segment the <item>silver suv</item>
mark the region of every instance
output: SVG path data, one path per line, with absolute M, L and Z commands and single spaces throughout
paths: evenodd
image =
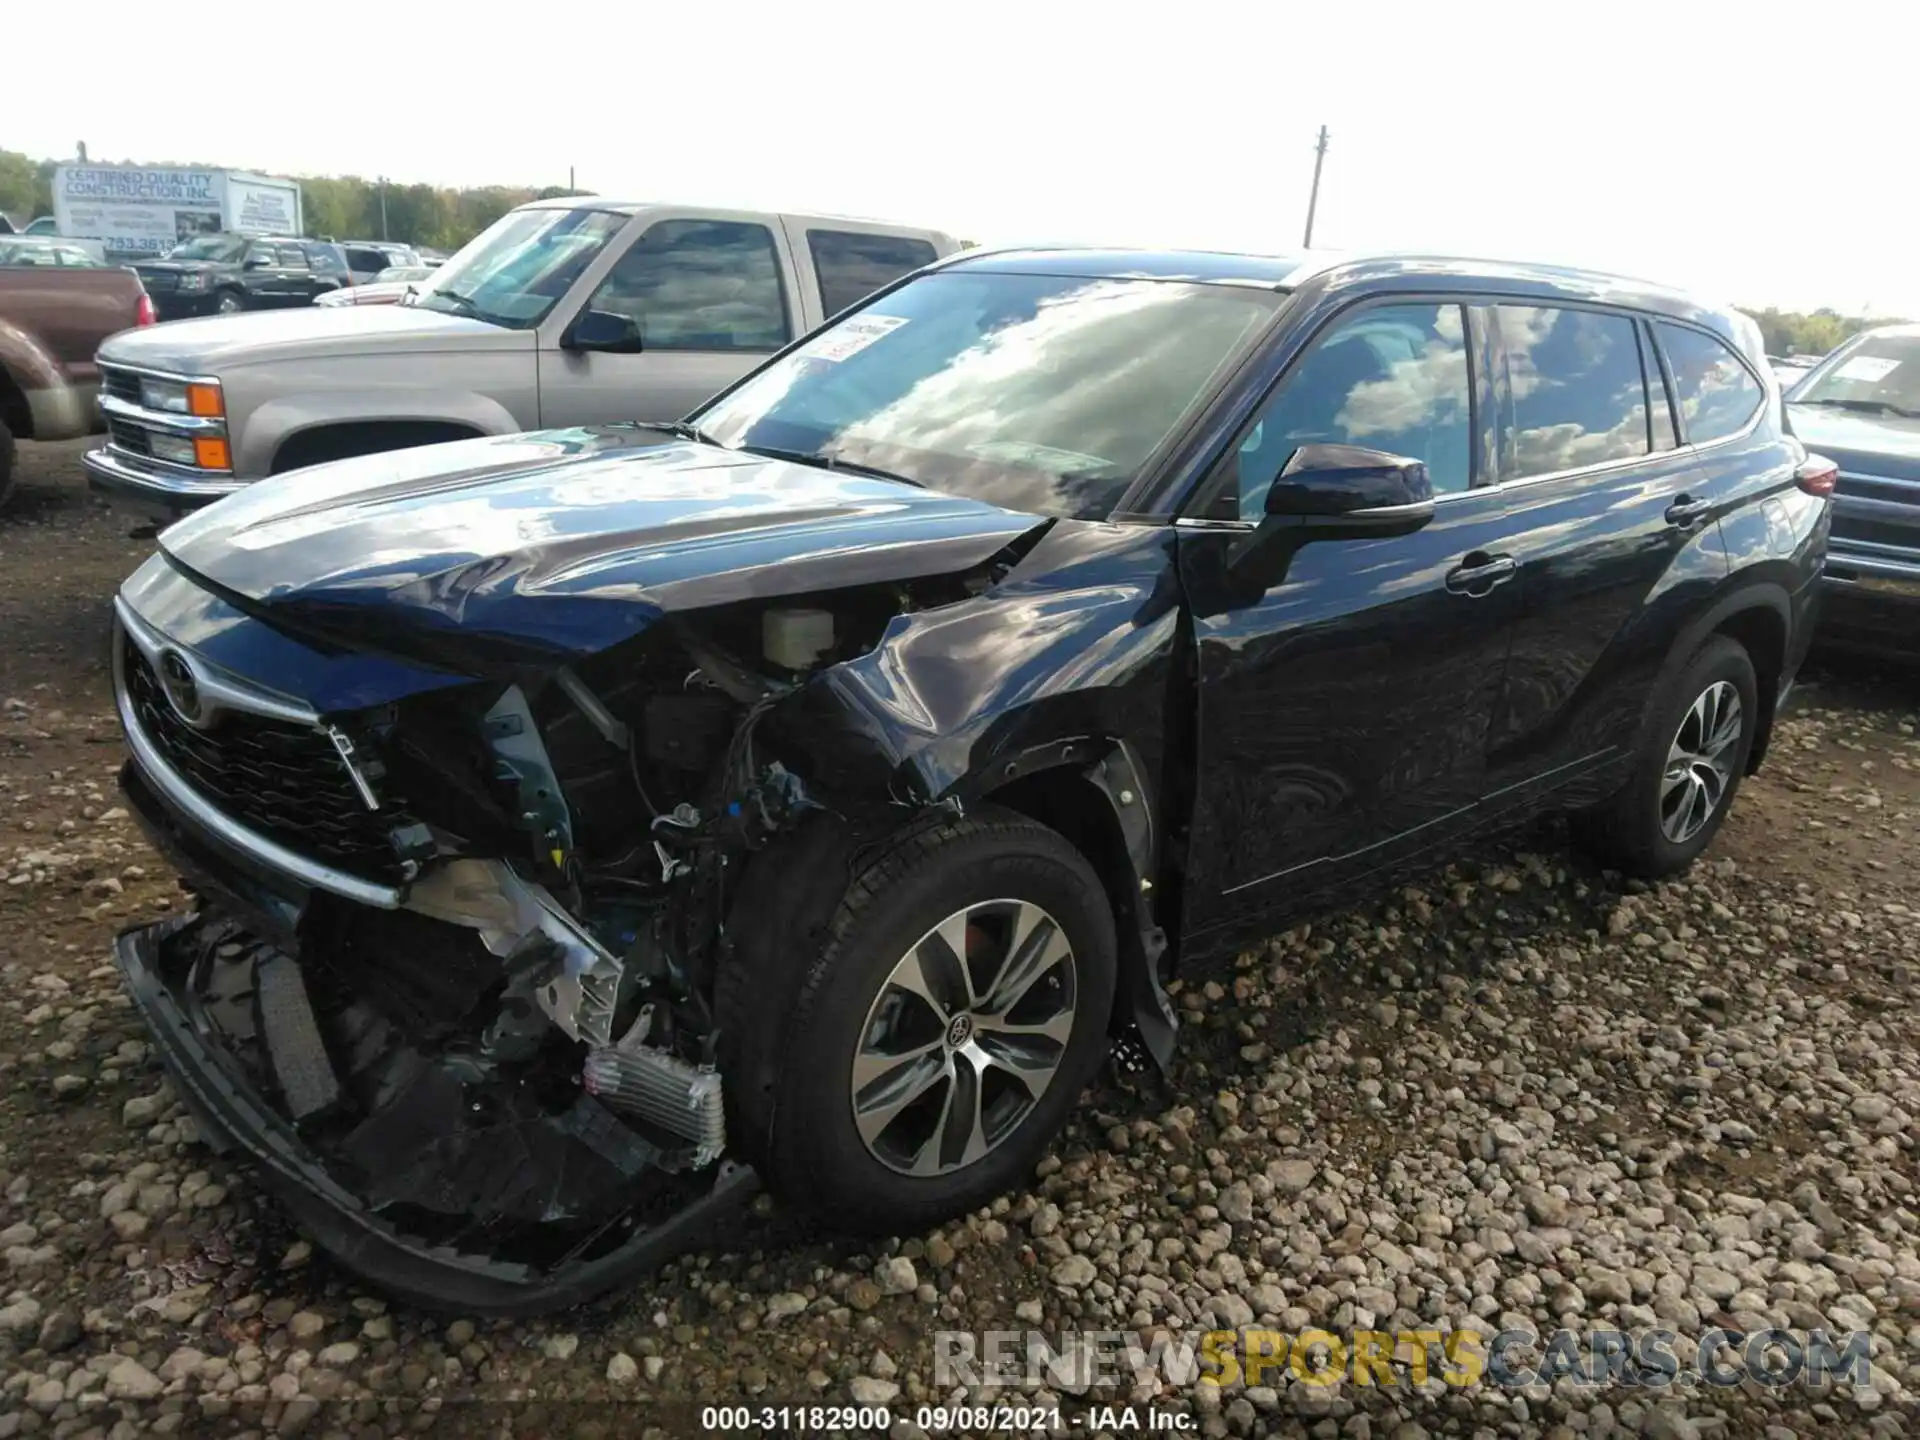
M 108 443 L 84 458 L 91 487 L 115 502 L 164 519 L 198 507 L 265 476 L 341 458 L 483 435 L 592 424 L 677 419 L 791 341 L 885 285 L 960 247 L 942 232 L 823 217 L 573 198 L 532 203 L 510 212 L 439 268 L 407 304 L 242 314 L 181 322 L 112 338 L 98 353 Z

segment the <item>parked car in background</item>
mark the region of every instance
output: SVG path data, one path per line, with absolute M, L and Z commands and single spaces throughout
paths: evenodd
M 1837 647 L 1920 661 L 1920 325 L 1894 325 L 1863 332 L 1836 349 L 1798 384 L 1788 399 L 1788 425 L 1794 434 L 1840 466 L 1820 639 Z
M 193 508 L 263 476 L 352 455 L 538 427 L 677 418 L 827 317 L 956 247 L 940 232 L 851 220 L 571 198 L 526 205 L 508 213 L 446 264 L 413 302 L 366 309 L 313 307 L 303 312 L 167 327 L 159 344 L 115 342 L 99 356 L 108 376 L 163 375 L 216 382 L 221 412 L 208 420 L 228 442 L 229 466 L 190 468 L 155 461 L 146 438 L 181 434 L 178 416 L 126 416 L 84 461 L 94 489 L 114 500 L 162 517 Z
M 371 283 L 381 271 L 397 267 L 410 267 L 419 264 L 417 254 L 408 246 L 383 242 L 339 241 L 355 285 Z
M 75 242 L 41 236 L 10 235 L 0 237 L 0 265 L 37 265 L 74 268 L 98 268 L 104 265 L 104 261 Z
M 315 303 L 322 306 L 364 306 L 396 304 L 418 290 L 425 281 L 435 274 L 434 268 L 422 265 L 389 268 L 378 273 L 370 282 L 358 284 L 320 296 Z
M 31 237 L 0 237 L 0 503 L 12 488 L 17 441 L 47 442 L 73 439 L 101 428 L 95 353 L 109 335 L 128 328 L 152 325 L 156 314 L 137 276 L 129 269 L 82 263 L 42 263 L 46 249 L 60 244 Z
M 1676 874 L 1704 852 L 1761 757 L 1809 634 L 1834 472 L 1785 433 L 1748 324 L 1683 296 L 1608 276 L 1473 262 L 1057 251 L 967 253 L 883 290 L 672 425 L 558 428 L 347 461 L 265 483 L 178 523 L 119 592 L 114 653 L 129 805 L 204 902 L 117 942 L 129 989 L 183 1100 L 261 1166 L 316 1241 L 379 1286 L 464 1315 L 566 1306 L 629 1280 L 745 1195 L 754 1173 L 832 1226 L 916 1234 L 1022 1183 L 1110 1049 L 1165 1067 L 1177 1037 L 1164 983 L 1199 984 L 1296 919 L 1436 863 L 1483 829 L 1567 809 L 1605 862 L 1639 878 Z M 793 317 L 730 286 L 700 291 L 717 313 L 626 306 L 598 249 L 562 289 L 662 340 L 719 328 L 767 342 Z M 502 289 L 466 255 L 443 284 L 536 330 L 549 256 Z
M 258 237 L 224 233 L 198 236 L 175 247 L 161 260 L 138 262 L 135 266 L 164 319 L 231 314 L 251 310 L 309 306 L 318 296 L 350 284 L 350 274 L 343 251 L 332 243 L 282 237 Z

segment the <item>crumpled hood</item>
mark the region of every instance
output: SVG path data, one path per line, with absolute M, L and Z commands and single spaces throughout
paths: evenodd
M 258 614 L 348 642 L 453 665 L 587 656 L 632 636 L 661 616 L 718 604 L 963 571 L 979 564 L 1044 520 L 970 499 L 673 439 L 654 429 L 619 426 L 484 438 L 336 462 L 257 483 L 165 530 L 160 547 L 177 564 Z
M 290 357 L 305 359 L 366 354 L 432 353 L 498 346 L 532 349 L 533 333 L 508 330 L 475 319 L 412 306 L 337 307 L 301 306 L 176 321 L 122 332 L 102 344 L 98 357 L 103 362 L 181 373 L 221 375 L 232 364 L 256 365 Z
M 1920 481 L 1920 421 L 1896 416 L 1884 416 L 1790 403 L 1787 408 L 1789 429 L 1812 451 L 1831 459 L 1845 472 Z

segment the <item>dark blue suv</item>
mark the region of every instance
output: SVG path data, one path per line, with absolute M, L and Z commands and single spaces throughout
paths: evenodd
M 1562 810 L 1606 862 L 1642 877 L 1678 872 L 1705 849 L 1761 756 L 1808 639 L 1835 472 L 1787 434 L 1751 321 L 1633 281 L 1553 269 L 1444 261 L 1039 250 L 967 254 L 909 277 L 782 352 L 677 426 L 584 428 L 466 441 L 328 464 L 263 481 L 171 528 L 117 597 L 116 695 L 130 750 L 126 794 L 201 899 L 195 913 L 122 937 L 122 968 L 184 1095 L 265 1169 L 317 1239 L 389 1289 L 471 1313 L 562 1305 L 618 1283 L 690 1239 L 762 1177 L 841 1226 L 909 1231 L 979 1205 L 1026 1176 L 1102 1059 L 1164 1065 L 1176 1037 L 1163 983 L 1204 974 L 1299 916 L 1450 856 L 1474 833 Z

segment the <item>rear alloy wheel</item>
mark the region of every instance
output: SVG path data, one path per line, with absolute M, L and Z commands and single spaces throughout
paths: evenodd
M 1058 833 L 1012 812 L 982 806 L 966 818 L 912 834 L 854 878 L 784 1014 L 747 1018 L 781 1052 L 764 1157 L 769 1183 L 837 1228 L 907 1233 L 979 1206 L 1024 1181 L 1097 1070 L 1105 1051 L 1117 969 L 1112 910 L 1103 886 L 1084 857 Z M 762 975 L 759 1004 L 780 1006 L 784 987 Z
M 1611 799 L 1575 818 L 1577 833 L 1603 861 L 1641 878 L 1658 878 L 1680 872 L 1708 847 L 1727 814 L 1746 769 L 1759 710 L 1755 671 L 1746 650 L 1730 637 L 1716 636 L 1706 642 L 1654 703 L 1629 782 Z

